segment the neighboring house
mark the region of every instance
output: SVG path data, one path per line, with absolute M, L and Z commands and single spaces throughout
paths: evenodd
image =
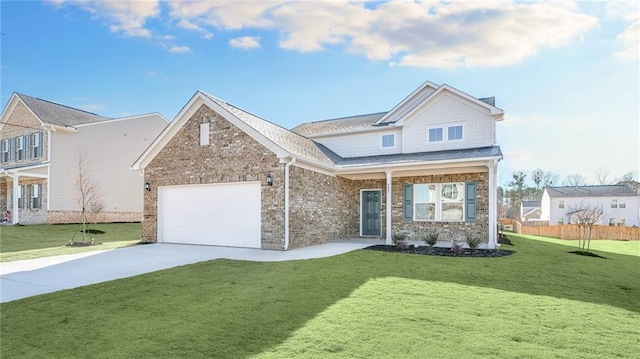
M 540 221 L 541 217 L 541 201 L 522 201 L 521 204 L 520 212 L 521 222 L 529 222 Z
M 597 186 L 581 186 L 549 187 L 544 190 L 542 200 L 542 220 L 548 220 L 550 225 L 563 224 L 570 224 L 570 212 L 588 207 L 593 208 L 601 208 L 604 214 L 598 224 L 626 226 L 639 226 L 640 198 L 633 189 L 623 185 L 599 185 Z
M 81 209 L 76 201 L 77 189 L 74 185 L 74 180 L 77 175 L 80 155 L 86 159 L 89 176 L 96 182 L 102 194 L 103 212 L 91 219 L 100 222 L 127 221 L 141 221 L 143 201 L 141 190 L 143 186 L 143 176 L 129 170 L 130 165 L 149 145 L 166 126 L 168 122 L 163 116 L 157 113 L 113 119 L 14 92 L 2 113 L 0 120 L 0 212 L 9 211 L 9 223 L 33 224 L 38 223 L 81 223 Z
M 452 240 L 464 242 L 467 234 L 485 239 L 489 248 L 496 248 L 496 183 L 497 165 L 503 155 L 496 143 L 496 122 L 504 118 L 503 110 L 495 107 L 493 98 L 480 100 L 447 85 L 439 86 L 426 82 L 388 112 L 307 123 L 288 130 L 208 94 L 198 91 L 171 123 L 133 165 L 131 169 L 144 171 L 146 186 L 142 241 L 208 244 L 281 250 L 358 237 L 385 238 L 389 244 L 393 233 L 403 232 L 416 241 L 430 229 L 440 232 L 441 245 L 450 245 Z

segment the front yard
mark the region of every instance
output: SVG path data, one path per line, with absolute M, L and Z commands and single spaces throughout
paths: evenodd
M 2 304 L 0 327 L 2 357 L 93 358 L 295 358 L 550 358 L 635 358 L 640 346 L 640 256 L 607 252 L 596 252 L 607 259 L 580 256 L 568 253 L 573 248 L 553 243 L 528 239 L 512 235 L 513 245 L 505 248 L 518 251 L 515 255 L 499 258 L 459 258 L 413 255 L 360 250 L 332 258 L 274 263 L 216 260 Z
M 87 235 L 91 235 L 98 242 L 103 244 L 89 247 L 65 247 L 72 240 L 78 241 L 82 240 L 82 226 L 77 224 L 53 225 L 49 224 L 35 225 L 24 225 L 0 226 L 0 262 L 4 262 L 50 256 L 75 253 L 98 250 L 110 249 L 133 244 L 139 241 L 141 236 L 141 223 L 111 223 L 109 224 L 91 224 L 88 228 Z

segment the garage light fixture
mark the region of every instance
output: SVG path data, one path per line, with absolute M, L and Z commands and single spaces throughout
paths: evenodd
M 150 190 L 151 192 L 151 186 L 149 182 L 146 182 L 144 185 L 145 190 L 149 192 Z
M 273 180 L 271 175 L 269 174 L 267 174 L 266 178 L 266 182 L 268 186 L 272 186 L 273 184 Z

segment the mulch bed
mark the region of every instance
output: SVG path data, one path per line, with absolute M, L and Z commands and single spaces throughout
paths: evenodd
M 431 248 L 424 246 L 415 247 L 413 244 L 406 248 L 402 248 L 394 245 L 372 245 L 363 249 L 367 250 L 411 254 L 458 257 L 501 257 L 511 255 L 515 253 L 514 251 L 509 251 L 497 249 L 477 249 L 473 252 L 467 248 L 460 252 L 455 252 L 448 248 L 435 247 Z

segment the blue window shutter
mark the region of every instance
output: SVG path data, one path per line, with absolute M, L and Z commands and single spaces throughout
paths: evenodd
M 409 184 L 403 184 L 403 219 L 410 222 L 413 218 L 413 185 Z
M 476 182 L 467 182 L 465 185 L 465 204 L 466 208 L 465 221 L 474 221 L 477 219 L 476 208 L 476 192 L 477 186 Z

